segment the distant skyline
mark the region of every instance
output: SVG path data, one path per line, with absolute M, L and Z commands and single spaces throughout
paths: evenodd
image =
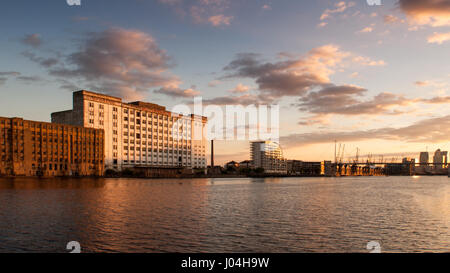
M 194 96 L 202 96 L 207 104 L 280 104 L 280 141 L 286 158 L 313 161 L 332 160 L 334 156 L 334 140 L 346 144 L 345 157 L 354 156 L 358 146 L 361 154 L 387 154 L 408 155 L 428 149 L 431 155 L 436 149 L 450 150 L 450 11 L 450 0 L 382 0 L 382 6 L 369 6 L 366 0 L 341 1 L 321 0 L 314 1 L 216 0 L 81 0 L 81 6 L 68 6 L 65 0 L 33 1 L 6 1 L 0 10 L 0 116 L 17 116 L 33 120 L 50 121 L 50 113 L 71 108 L 73 91 L 84 89 L 122 97 L 127 101 L 142 100 L 164 105 L 169 109 L 178 103 L 191 103 Z M 247 141 L 231 142 L 219 141 L 216 146 L 216 164 L 249 159 L 249 145 Z

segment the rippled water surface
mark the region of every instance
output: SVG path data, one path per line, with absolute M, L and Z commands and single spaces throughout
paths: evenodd
M 19 179 L 0 179 L 0 252 L 66 252 L 66 244 L 70 241 L 79 241 L 83 252 L 367 252 L 366 246 L 369 241 L 379 241 L 384 252 L 450 252 L 450 179 L 446 177 L 350 177 L 345 178 L 222 179 L 172 180 L 110 179 L 53 179 L 49 180 Z

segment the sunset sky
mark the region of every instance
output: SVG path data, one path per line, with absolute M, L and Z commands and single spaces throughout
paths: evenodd
M 334 156 L 334 140 L 346 144 L 345 157 L 353 156 L 358 146 L 361 154 L 385 154 L 390 157 L 417 156 L 418 151 L 450 150 L 450 0 L 382 0 L 382 6 L 369 6 L 366 0 L 339 1 L 314 0 L 81 0 L 81 6 L 69 6 L 65 0 L 31 1 L 2 1 L 0 16 L 0 116 L 17 116 L 35 120 L 50 121 L 50 112 L 71 109 L 73 91 L 84 89 L 122 97 L 127 101 L 142 100 L 164 105 L 169 109 L 176 104 L 192 102 L 193 96 L 202 96 L 207 104 L 280 104 L 280 143 L 287 158 L 312 161 L 331 160 Z M 249 158 L 249 142 L 221 142 L 216 149 L 218 163 Z

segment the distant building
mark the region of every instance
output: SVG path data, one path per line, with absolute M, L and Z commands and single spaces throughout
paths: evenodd
M 288 174 L 296 175 L 309 176 L 320 176 L 322 172 L 322 162 L 307 162 L 296 160 L 288 160 L 287 163 L 287 170 Z
M 434 168 L 435 170 L 439 171 L 443 169 L 447 164 L 448 151 L 441 151 L 439 148 L 435 153 L 433 158 Z
M 385 166 L 385 174 L 388 175 L 403 175 L 410 176 L 415 174 L 415 159 L 406 158 L 402 158 L 402 163 L 387 163 Z
M 253 162 L 250 160 L 246 160 L 239 163 L 239 168 L 243 169 L 246 168 L 244 169 L 249 169 L 253 167 Z
M 427 152 L 422 152 L 421 151 L 420 156 L 419 162 L 421 166 L 427 166 L 429 162 L 429 153 Z
M 147 102 L 136 102 L 126 103 L 119 98 L 82 90 L 73 93 L 73 110 L 52 113 L 52 122 L 101 129 L 105 130 L 105 163 L 107 168 L 121 170 L 125 168 L 144 167 L 165 167 L 206 168 L 206 134 L 207 118 L 195 115 L 183 116 L 167 111 L 165 107 Z
M 222 173 L 223 171 L 223 167 L 221 166 L 208 166 L 207 169 L 207 173 L 211 175 L 217 175 Z
M 385 174 L 388 175 L 394 175 L 411 176 L 415 174 L 416 173 L 415 164 L 415 159 L 407 158 L 403 158 L 401 163 L 387 163 L 385 166 Z
M 281 148 L 278 143 L 270 141 L 259 141 L 255 142 L 251 142 L 251 158 L 253 162 L 253 168 L 263 168 L 265 173 L 287 173 L 286 159 L 283 157 L 283 153 Z
M 21 176 L 69 176 L 73 175 L 82 176 L 102 176 L 104 171 L 104 134 L 103 130 L 42 122 L 24 120 L 21 118 L 6 118 L 0 117 L 0 175 Z
M 428 165 L 429 163 L 429 153 L 427 152 L 422 152 L 420 153 L 419 162 L 419 166 L 416 167 L 415 173 L 419 175 L 429 174 L 431 170 L 430 166 Z
M 231 161 L 227 163 L 226 163 L 224 167 L 226 168 L 224 169 L 232 169 L 237 170 L 239 167 L 239 163 L 235 161 Z
M 335 176 L 336 174 L 336 166 L 330 161 L 324 161 L 323 164 L 323 174 L 328 177 Z

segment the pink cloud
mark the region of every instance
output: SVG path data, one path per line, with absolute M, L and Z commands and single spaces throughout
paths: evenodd
M 434 35 L 429 36 L 427 40 L 429 44 L 430 43 L 435 43 L 440 45 L 441 44 L 450 40 L 450 32 L 446 33 L 436 33 L 436 32 L 432 34 Z
M 433 27 L 450 26 L 450 1 L 446 0 L 399 0 L 399 5 L 401 9 L 405 12 L 407 16 L 411 19 L 412 23 L 420 25 L 428 25 Z
M 231 21 L 233 18 L 233 16 L 226 16 L 222 14 L 218 14 L 220 15 L 215 15 L 208 18 L 208 20 L 213 26 L 230 25 Z

